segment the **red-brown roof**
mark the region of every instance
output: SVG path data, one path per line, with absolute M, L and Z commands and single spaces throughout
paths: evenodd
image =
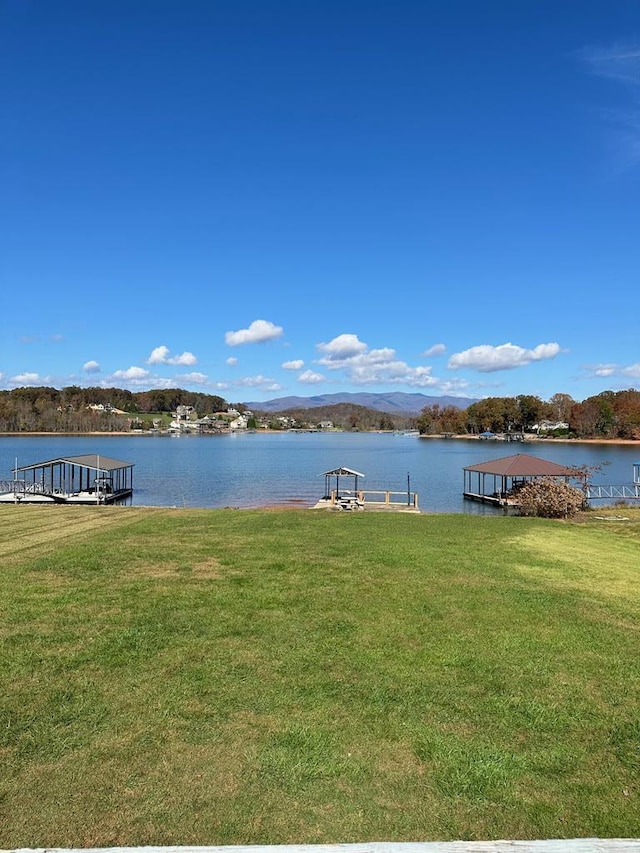
M 466 466 L 463 470 L 512 477 L 519 477 L 570 476 L 574 475 L 576 470 L 541 458 L 526 454 L 517 454 L 511 456 L 470 466 Z

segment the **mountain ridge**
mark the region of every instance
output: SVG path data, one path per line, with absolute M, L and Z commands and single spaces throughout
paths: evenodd
M 386 393 L 351 392 L 339 392 L 332 394 L 326 394 L 304 397 L 292 395 L 259 402 L 255 401 L 243 403 L 248 409 L 262 412 L 273 413 L 293 409 L 308 409 L 345 403 L 363 406 L 378 411 L 393 414 L 418 414 L 428 405 L 453 406 L 460 409 L 465 409 L 473 403 L 477 402 L 477 398 L 455 397 L 450 395 L 430 396 L 419 393 L 396 392 Z

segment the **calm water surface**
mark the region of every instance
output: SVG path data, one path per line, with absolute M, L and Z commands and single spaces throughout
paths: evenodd
M 640 460 L 640 447 L 571 443 L 512 443 L 457 439 L 423 439 L 403 435 L 368 433 L 253 433 L 218 436 L 155 436 L 151 435 L 0 437 L 0 480 L 11 479 L 14 465 L 27 465 L 63 456 L 96 453 L 134 464 L 134 505 L 202 507 L 254 507 L 272 504 L 312 505 L 324 494 L 324 471 L 343 466 L 365 473 L 362 488 L 407 491 L 408 477 L 411 491 L 417 492 L 422 512 L 446 512 L 484 514 L 496 512 L 493 508 L 463 500 L 463 467 L 523 452 L 569 466 L 603 465 L 592 478 L 594 483 L 630 485 L 633 481 L 633 463 Z

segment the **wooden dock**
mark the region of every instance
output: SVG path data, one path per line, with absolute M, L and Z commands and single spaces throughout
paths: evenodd
M 419 513 L 418 496 L 416 492 L 381 490 L 359 490 L 355 492 L 343 492 L 339 494 L 333 489 L 329 495 L 323 497 L 315 504 L 314 509 L 325 509 L 341 511 L 375 511 Z
M 463 494 L 463 498 L 474 501 L 499 507 L 503 507 L 509 504 L 508 498 L 500 495 L 492 494 L 484 494 L 465 491 Z
M 384 490 L 364 490 L 359 487 L 359 480 L 364 479 L 364 474 L 344 466 L 340 466 L 322 474 L 325 480 L 324 496 L 317 502 L 313 508 L 343 511 L 360 511 L 365 510 L 388 511 L 419 512 L 417 493 L 411 491 L 409 474 L 407 477 L 407 489 L 402 491 Z M 352 488 L 346 489 L 340 486 L 340 481 L 344 481 L 346 477 Z

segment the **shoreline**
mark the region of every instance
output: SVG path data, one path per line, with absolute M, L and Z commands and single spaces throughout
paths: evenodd
M 640 447 L 640 439 L 624 439 L 586 438 L 549 438 L 526 434 L 524 441 L 515 441 L 509 442 L 503 439 L 482 439 L 478 436 L 468 435 L 460 435 L 446 436 L 442 434 L 434 434 L 432 435 L 422 435 L 418 437 L 422 439 L 463 440 L 481 441 L 485 443 L 498 445 L 503 444 L 592 444 L 615 445 L 636 445 Z
M 425 440 L 431 440 L 435 439 L 451 441 L 480 441 L 497 445 L 504 444 L 557 444 L 561 443 L 572 444 L 587 444 L 620 445 L 624 446 L 637 445 L 640 449 L 640 439 L 576 438 L 550 438 L 527 434 L 523 441 L 508 442 L 503 439 L 482 439 L 477 435 L 461 435 L 425 434 L 416 437 Z M 165 437 L 170 437 L 168 433 L 132 432 L 112 431 L 58 432 L 37 431 L 29 432 L 0 432 L 0 439 L 4 437 L 117 437 L 152 438 Z M 293 431 L 290 430 L 260 430 L 258 434 L 270 434 L 279 435 Z M 183 437 L 222 437 L 217 434 L 199 434 L 193 433 Z M 351 430 L 333 430 L 326 433 L 346 433 L 353 434 Z M 380 434 L 381 430 L 361 431 L 365 435 L 371 432 Z M 388 430 L 390 434 L 394 431 Z

